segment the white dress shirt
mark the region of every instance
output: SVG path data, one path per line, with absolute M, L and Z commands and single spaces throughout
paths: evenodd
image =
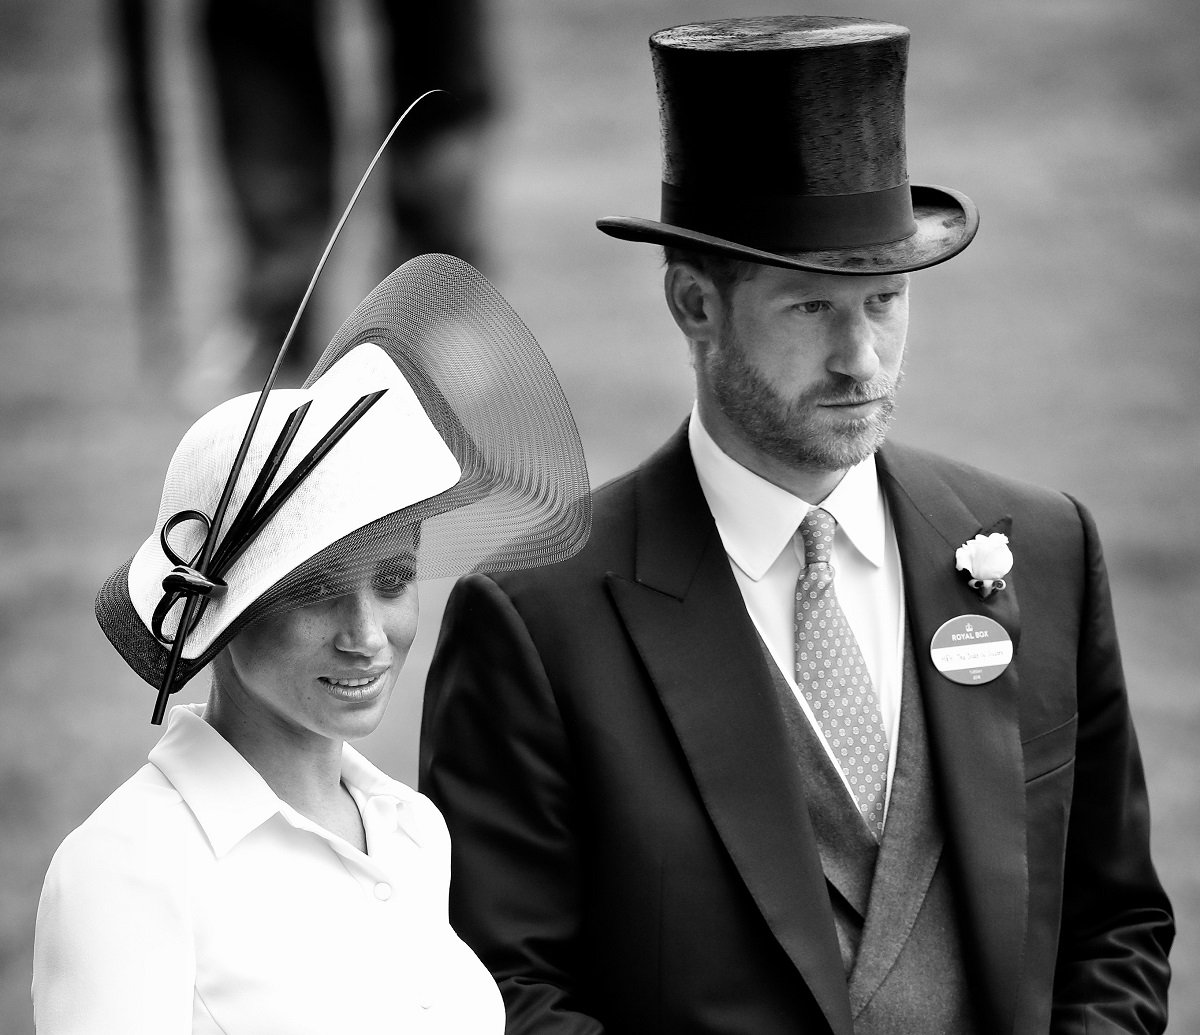
M 202 705 L 172 708 L 166 731 L 144 766 L 65 840 L 52 861 L 38 907 L 33 992 L 38 1035 L 327 1035 L 407 1032 L 498 1035 L 505 1027 L 502 1000 L 492 977 L 447 923 L 450 840 L 442 816 L 427 798 L 379 771 L 348 745 L 343 751 L 343 780 L 360 809 L 367 839 L 367 854 L 302 816 L 276 796 L 255 770 L 202 717 Z
M 709 435 L 694 407 L 688 429 L 691 454 L 697 474 L 751 619 L 839 773 L 840 768 L 794 678 L 795 585 L 804 567 L 804 545 L 797 528 L 812 505 L 752 472 L 728 456 Z M 880 489 L 873 455 L 849 470 L 820 506 L 838 521 L 832 554 L 837 598 L 856 637 L 876 691 L 889 747 L 888 791 L 894 770 L 903 672 L 904 620 L 901 566 L 893 527 Z

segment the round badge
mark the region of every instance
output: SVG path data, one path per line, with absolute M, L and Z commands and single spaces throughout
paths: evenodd
M 933 636 L 930 649 L 931 658 L 937 670 L 952 681 L 965 685 L 984 684 L 997 678 L 1007 667 L 1013 656 L 1013 643 L 1006 630 L 995 620 L 979 615 L 961 615 L 944 623 Z

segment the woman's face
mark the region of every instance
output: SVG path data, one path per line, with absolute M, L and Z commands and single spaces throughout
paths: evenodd
M 254 623 L 237 635 L 217 660 L 215 676 L 223 695 L 248 719 L 267 722 L 303 736 L 312 734 L 339 741 L 364 737 L 378 726 L 416 632 L 418 613 L 417 586 L 408 576 L 411 566 L 392 561 L 348 584 L 330 579 L 327 595 L 318 602 L 270 615 Z

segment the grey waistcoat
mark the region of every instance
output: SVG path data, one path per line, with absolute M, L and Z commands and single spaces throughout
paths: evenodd
M 800 770 L 834 913 L 856 1035 L 979 1035 L 983 1030 L 973 1016 L 968 973 L 951 884 L 942 852 L 944 840 L 929 757 L 926 727 L 911 645 L 906 642 L 898 750 L 883 838 L 877 845 L 791 689 L 767 654 L 787 731 Z

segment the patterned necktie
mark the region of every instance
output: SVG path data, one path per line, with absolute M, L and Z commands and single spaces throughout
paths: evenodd
M 799 525 L 805 548 L 805 567 L 796 584 L 795 637 L 795 679 L 845 775 L 864 821 L 877 839 L 882 835 L 888 753 L 879 705 L 860 648 L 837 599 L 833 583 L 834 575 L 830 560 L 836 522 L 826 511 L 813 507 Z

